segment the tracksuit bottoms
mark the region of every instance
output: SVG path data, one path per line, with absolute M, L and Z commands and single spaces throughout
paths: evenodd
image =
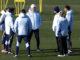
M 35 34 L 35 36 L 37 43 L 37 49 L 39 49 L 40 43 L 39 33 L 39 29 L 35 29 L 37 30 L 32 30 L 29 36 L 29 44 L 33 33 Z
M 7 52 L 11 52 L 11 49 L 13 40 L 14 34 L 9 34 L 11 35 L 6 34 L 6 36 L 5 47 Z
M 67 36 L 63 36 L 59 37 L 59 41 L 58 39 L 59 43 L 59 49 L 60 55 L 63 55 L 68 53 L 67 45 L 66 38 L 67 40 Z
M 22 39 L 24 39 L 25 44 L 26 46 L 26 50 L 29 56 L 30 54 L 30 47 L 28 39 L 28 36 L 24 35 L 18 35 L 17 38 L 16 49 L 16 53 L 14 54 L 18 55 L 19 49 Z

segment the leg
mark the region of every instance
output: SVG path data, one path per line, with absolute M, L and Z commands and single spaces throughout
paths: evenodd
M 9 41 L 9 35 L 6 35 L 5 47 L 5 48 L 8 53 L 9 47 L 8 48 Z
M 28 36 L 29 45 L 30 45 L 30 41 L 33 33 L 33 29 L 30 34 Z
M 60 55 L 61 55 L 65 54 L 63 52 L 63 48 L 62 44 L 63 46 L 62 41 L 62 37 L 59 37 L 58 42 L 59 40 L 59 49 Z
M 56 37 L 57 47 L 57 51 L 59 51 L 59 44 L 58 37 Z
M 17 40 L 16 47 L 16 55 L 18 55 L 20 45 L 22 38 L 22 36 L 17 36 Z
M 30 53 L 30 46 L 28 41 L 28 37 L 26 36 L 24 36 L 24 40 L 26 45 L 26 49 L 28 53 L 28 55 L 32 55 Z
M 6 35 L 3 31 L 2 42 L 2 47 L 3 51 L 5 48 L 5 43 L 6 39 Z
M 68 38 L 64 37 L 62 38 L 63 42 L 64 54 L 67 54 L 68 53 L 67 44 L 66 39 Z
M 11 49 L 13 40 L 14 35 L 13 33 L 10 37 L 10 39 L 9 50 L 11 53 Z
M 34 32 L 37 42 L 37 49 L 39 49 L 40 43 L 39 33 L 39 29 L 35 30 Z
M 6 35 L 7 34 L 3 35 L 2 44 L 2 48 L 1 52 L 4 53 L 6 52 L 5 47 Z
M 72 50 L 72 46 L 71 37 L 71 33 L 68 33 L 68 38 L 67 39 L 69 47 L 69 50 Z

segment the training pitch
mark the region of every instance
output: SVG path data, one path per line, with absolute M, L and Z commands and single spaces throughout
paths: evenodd
M 43 19 L 42 25 L 40 29 L 40 39 L 41 43 L 40 48 L 41 48 L 41 52 L 37 52 L 36 49 L 36 41 L 34 37 L 34 34 L 31 41 L 31 52 L 33 57 L 31 58 L 27 57 L 26 48 L 23 40 L 22 43 L 20 46 L 19 56 L 17 58 L 13 58 L 14 55 L 10 55 L 1 53 L 1 42 L 2 34 L 0 30 L 0 60 L 80 60 L 80 0 L 43 0 L 43 13 L 41 14 Z M 64 6 L 66 5 L 70 5 L 74 11 L 74 23 L 72 35 L 73 52 L 72 54 L 71 54 L 67 57 L 60 58 L 56 56 L 59 54 L 56 52 L 55 53 L 56 45 L 56 40 L 54 34 L 54 32 L 52 30 L 52 23 L 54 14 L 53 13 L 53 7 L 58 5 L 63 11 Z M 28 9 L 30 5 L 30 4 L 34 3 L 38 6 L 37 7 L 39 6 L 38 0 L 26 0 L 26 3 L 25 8 L 27 12 L 28 10 Z M 14 0 L 9 0 L 8 5 L 8 7 L 14 7 Z M 12 49 L 13 52 L 15 52 L 16 44 L 16 38 L 14 38 Z M 38 7 L 37 10 L 39 10 Z

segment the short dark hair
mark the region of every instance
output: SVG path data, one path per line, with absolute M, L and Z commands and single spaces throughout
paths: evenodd
M 16 9 L 13 8 L 10 8 L 9 12 L 13 13 L 12 12 Z
M 54 11 L 56 11 L 58 13 L 60 11 L 59 6 L 55 6 L 57 7 L 54 7 Z
M 4 10 L 7 10 L 11 8 L 8 7 Z
M 8 6 L 5 10 L 6 11 L 11 9 L 9 8 Z
M 70 10 L 71 9 L 69 5 L 67 5 L 64 7 L 68 10 Z
M 26 13 L 25 9 L 22 9 L 21 11 L 22 13 Z

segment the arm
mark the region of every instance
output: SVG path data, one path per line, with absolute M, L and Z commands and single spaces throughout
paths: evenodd
M 40 27 L 42 23 L 42 19 L 40 14 L 39 13 L 40 25 Z
M 56 16 L 54 16 L 52 27 L 52 28 L 55 33 L 56 29 Z
M 61 22 L 59 21 L 56 28 L 56 34 L 59 36 L 61 36 Z
M 73 27 L 73 19 L 72 15 L 68 14 L 68 25 L 69 23 L 68 28 L 69 32 L 71 32 Z
M 55 31 L 55 24 L 54 26 L 55 20 L 53 20 L 52 26 L 52 30 Z
M 28 27 L 29 31 L 28 29 L 29 33 L 30 33 L 32 29 L 32 24 L 30 19 L 29 19 L 28 23 Z
M 16 18 L 14 25 L 14 30 L 16 34 L 18 30 L 18 23 Z
M 12 17 L 10 17 L 10 27 L 14 33 L 14 22 Z
M 3 24 L 5 19 L 5 14 L 3 14 L 2 16 L 1 14 L 0 23 L 1 24 Z

